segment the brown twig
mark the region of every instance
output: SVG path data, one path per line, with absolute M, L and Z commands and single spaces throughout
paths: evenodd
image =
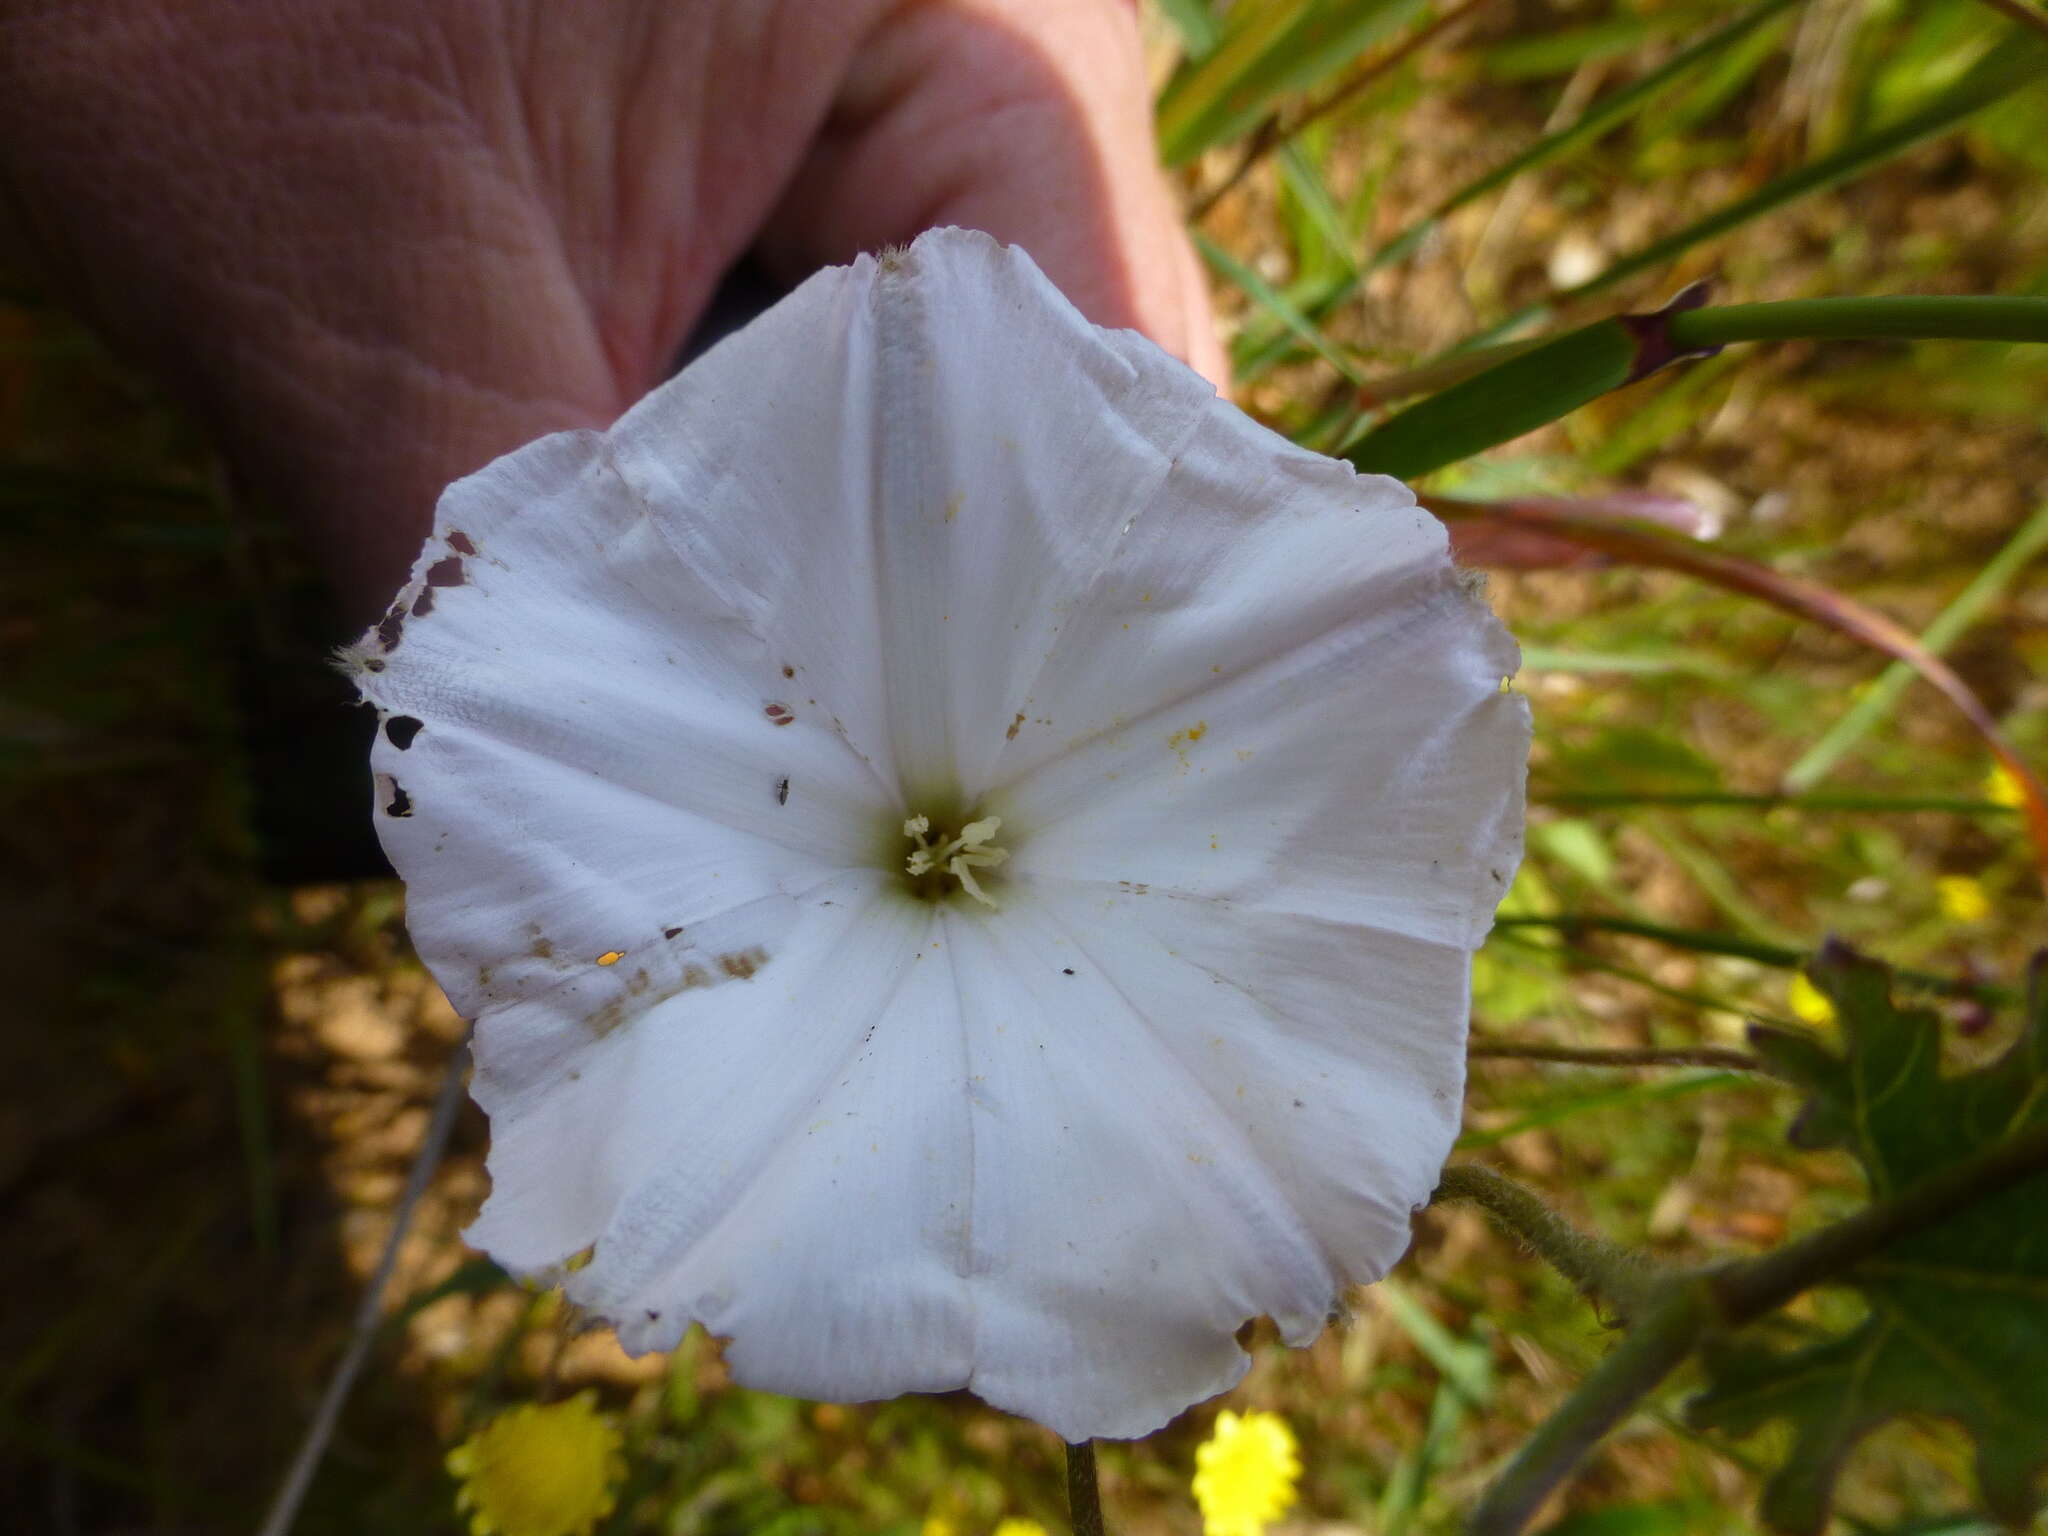
M 1096 1453 L 1092 1440 L 1066 1445 L 1066 1479 L 1072 1536 L 1106 1536 L 1101 1508 Z

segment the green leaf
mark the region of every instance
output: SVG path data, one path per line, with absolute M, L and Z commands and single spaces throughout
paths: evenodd
M 1566 29 L 1537 29 L 1532 35 L 1515 37 L 1484 52 L 1480 58 L 1486 75 L 1498 80 L 1520 80 L 1567 74 L 1591 61 L 1627 53 L 1691 20 L 1691 16 L 1618 16 L 1585 26 Z
M 1754 1329 L 1708 1352 L 1709 1390 L 1689 1404 L 1688 1415 L 1699 1426 L 1744 1435 L 1778 1418 L 1792 1425 L 1793 1449 L 1764 1492 L 1763 1516 L 1778 1531 L 1816 1533 L 1824 1529 L 1836 1478 L 1859 1440 L 1902 1413 L 1955 1419 L 1974 1438 L 1984 1503 L 2000 1518 L 2024 1524 L 2035 1506 L 2034 1476 L 2048 1461 L 2048 1180 L 2037 1178 L 1962 1209 L 1942 1224 L 1904 1237 L 1843 1276 L 1868 1304 L 1868 1315 L 1851 1331 L 1794 1348 L 1776 1348 Z M 2022 1033 L 2006 1055 L 1979 1070 L 1948 1077 L 1941 1072 L 1938 1016 L 1893 1004 L 1887 968 L 1833 945 L 1812 968 L 1813 979 L 1837 1008 L 1843 1049 L 1839 1055 L 1803 1032 L 1757 1027 L 1750 1034 L 1760 1054 L 1812 1093 L 1791 1134 L 1799 1146 L 1845 1148 L 1860 1162 L 1876 1200 L 1980 1154 L 2016 1131 L 2048 1121 L 2048 959 L 2036 961 Z
M 1638 341 L 1620 321 L 1608 320 L 1566 334 L 1450 387 L 1380 425 L 1352 446 L 1345 456 L 1361 471 L 1412 479 L 1544 425 L 1632 379 L 1638 355 Z

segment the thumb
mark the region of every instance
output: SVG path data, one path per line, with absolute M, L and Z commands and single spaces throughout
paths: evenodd
M 981 230 L 1024 248 L 1079 309 L 1098 324 L 1138 329 L 1226 389 L 1229 377 L 1202 274 L 1158 165 L 1149 114 L 1149 92 L 1134 7 L 1121 0 L 952 0 L 944 5 L 902 5 L 885 16 L 855 54 L 829 118 L 764 233 L 762 248 L 771 263 L 794 274 L 950 224 Z

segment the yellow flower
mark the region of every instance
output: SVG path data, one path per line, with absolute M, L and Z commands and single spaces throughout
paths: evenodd
M 1301 1469 L 1295 1437 L 1286 1422 L 1277 1414 L 1254 1411 L 1241 1416 L 1225 1409 L 1218 1417 L 1211 1438 L 1197 1449 L 1193 1491 L 1202 1516 L 1205 1536 L 1261 1536 L 1268 1524 L 1287 1511 L 1295 1500 L 1295 1484 Z
M 930 1515 L 923 1522 L 921 1528 L 921 1536 L 957 1536 L 957 1528 L 951 1520 L 939 1515 Z
M 622 1436 L 611 1420 L 595 1412 L 595 1393 L 587 1392 L 552 1406 L 530 1403 L 502 1412 L 447 1457 L 447 1467 L 461 1482 L 456 1508 L 470 1511 L 474 1536 L 584 1536 L 615 1507 L 612 1486 L 624 1473 Z
M 1044 1527 L 1035 1521 L 1012 1517 L 1003 1519 L 995 1528 L 994 1536 L 1049 1536 Z
M 1787 1005 L 1796 1018 L 1814 1028 L 1826 1028 L 1836 1023 L 1836 1011 L 1831 1001 L 1802 971 L 1793 975 L 1787 987 Z
M 1939 908 L 1944 916 L 1954 922 L 1962 924 L 1982 923 L 1992 912 L 1992 903 L 1982 883 L 1973 877 L 1961 875 L 1949 875 L 1936 877 L 1935 886 Z
M 2019 780 L 2002 764 L 1994 764 L 1987 774 L 1984 783 L 1985 796 L 1994 803 L 2008 808 L 2017 809 L 2024 803 Z

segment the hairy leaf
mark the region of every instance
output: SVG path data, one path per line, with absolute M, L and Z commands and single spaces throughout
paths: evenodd
M 1851 1331 L 1785 1350 L 1742 1335 L 1707 1354 L 1710 1389 L 1691 1403 L 1688 1414 L 1697 1425 L 1744 1435 L 1775 1419 L 1789 1420 L 1796 1439 L 1785 1464 L 1765 1488 L 1763 1514 L 1777 1531 L 1820 1532 L 1842 1464 L 1861 1438 L 1894 1416 L 1915 1412 L 1952 1418 L 1972 1434 L 1985 1503 L 2004 1520 L 2023 1524 L 2034 1507 L 2034 1475 L 2048 1460 L 2048 1179 L 2037 1178 L 1958 1210 L 1953 1218 L 1900 1240 L 1842 1277 L 1869 1303 L 1868 1315 Z M 1811 971 L 1841 1021 L 1841 1055 L 1801 1032 L 1755 1026 L 1751 1041 L 1777 1070 L 1810 1088 L 1811 1097 L 1791 1130 L 1796 1145 L 1848 1149 L 1863 1168 L 1878 1201 L 1973 1157 L 2023 1128 L 2048 1122 L 2048 966 L 2037 960 L 2020 1038 L 2002 1058 L 1976 1071 L 1945 1077 L 1939 1067 L 1939 1020 L 1931 1010 L 1894 1005 L 1887 968 L 1832 945 Z

